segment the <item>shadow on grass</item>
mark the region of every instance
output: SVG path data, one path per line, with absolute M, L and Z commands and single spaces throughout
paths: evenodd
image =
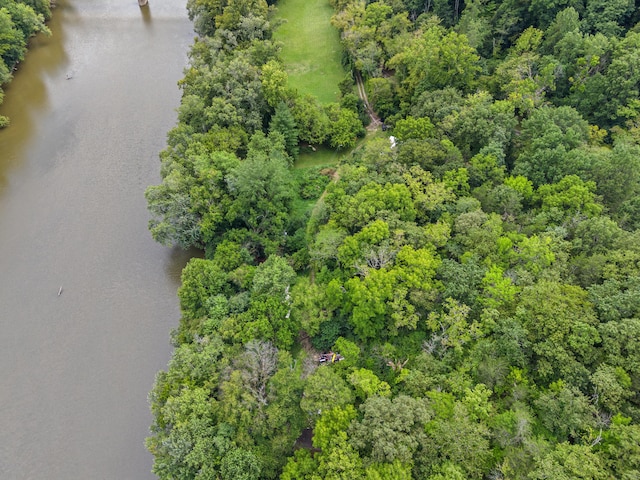
M 322 166 L 331 167 L 337 167 L 341 159 L 346 157 L 361 148 L 370 140 L 374 138 L 388 138 L 389 134 L 378 129 L 371 131 L 367 131 L 365 136 L 359 139 L 354 147 L 346 149 L 335 149 L 325 146 L 316 146 L 314 151 L 310 146 L 301 146 L 298 158 L 294 161 L 294 168 L 298 169 Z
M 335 167 L 339 162 L 342 157 L 350 152 L 350 150 L 340 150 L 332 149 L 328 147 L 320 146 L 315 151 L 308 147 L 301 147 L 299 155 L 294 164 L 294 168 L 305 168 L 321 166 L 331 166 Z

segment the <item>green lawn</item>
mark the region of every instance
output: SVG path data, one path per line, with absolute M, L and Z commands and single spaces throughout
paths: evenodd
M 275 34 L 276 39 L 282 41 L 284 45 L 281 56 L 285 63 L 290 86 L 302 93 L 312 94 L 322 103 L 337 102 L 339 93 L 338 83 L 346 76 L 341 64 L 342 50 L 338 32 L 329 22 L 334 11 L 327 0 L 278 0 L 278 17 L 287 21 L 278 28 Z
M 334 166 L 338 164 L 339 159 L 343 156 L 345 152 L 332 149 L 328 147 L 320 146 L 314 151 L 308 148 L 302 148 L 298 157 L 295 162 L 294 167 L 297 168 L 305 168 L 319 166 Z
M 383 138 L 388 139 L 389 134 L 378 129 L 374 131 L 368 131 L 365 137 L 358 140 L 356 146 L 350 149 L 342 150 L 333 149 L 327 146 L 318 146 L 315 151 L 307 147 L 301 148 L 298 157 L 294 163 L 294 168 L 306 168 L 322 166 L 333 167 L 337 166 L 342 158 L 361 148 L 365 143 L 374 138 Z

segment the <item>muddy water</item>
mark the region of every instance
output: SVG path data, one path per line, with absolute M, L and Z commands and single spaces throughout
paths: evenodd
M 175 124 L 179 93 L 176 84 L 187 61 L 186 54 L 193 36 L 183 0 L 152 0 L 142 10 L 135 0 L 59 0 L 51 23 L 52 37 L 38 37 L 7 91 L 0 113 L 11 117 L 11 127 L 0 132 L 0 479 L 121 480 L 151 479 L 152 458 L 142 445 L 151 421 L 147 399 L 156 371 L 165 366 L 171 352 L 167 335 L 180 316 L 175 293 L 187 254 L 155 245 L 146 229 L 148 218 L 143 192 L 147 185 L 159 182 L 158 153 L 165 145 L 165 133 Z

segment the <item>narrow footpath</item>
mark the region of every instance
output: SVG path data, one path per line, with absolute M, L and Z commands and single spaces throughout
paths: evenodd
M 367 113 L 371 120 L 370 124 L 367 126 L 367 130 L 372 131 L 377 130 L 382 124 L 380 119 L 375 112 L 369 103 L 365 88 L 363 82 L 362 78 L 359 72 L 355 72 L 355 78 L 359 96 L 362 100 L 365 106 Z

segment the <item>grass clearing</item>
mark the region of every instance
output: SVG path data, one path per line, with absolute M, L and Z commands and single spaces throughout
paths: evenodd
M 314 151 L 309 148 L 301 148 L 299 155 L 294 164 L 294 168 L 305 168 L 321 166 L 334 166 L 338 164 L 340 158 L 345 155 L 345 151 L 339 151 L 328 147 L 320 146 Z
M 298 157 L 295 161 L 293 167 L 297 169 L 301 169 L 320 166 L 335 167 L 339 164 L 341 159 L 362 148 L 365 143 L 375 138 L 389 138 L 388 133 L 380 130 L 367 131 L 365 137 L 359 139 L 356 145 L 352 148 L 344 150 L 339 150 L 324 146 L 320 146 L 313 150 L 308 147 L 301 147 Z
M 345 77 L 345 72 L 341 64 L 342 50 L 338 31 L 329 22 L 334 11 L 327 0 L 279 0 L 277 17 L 287 21 L 278 28 L 274 35 L 276 39 L 284 43 L 281 55 L 289 77 L 289 85 L 301 93 L 314 95 L 321 103 L 337 102 L 339 95 L 338 83 Z

